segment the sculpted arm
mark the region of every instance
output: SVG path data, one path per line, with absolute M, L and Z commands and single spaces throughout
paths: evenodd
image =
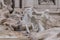
M 41 12 L 40 12 L 35 9 L 33 9 L 34 12 L 40 14 L 38 13 L 43 13 Z

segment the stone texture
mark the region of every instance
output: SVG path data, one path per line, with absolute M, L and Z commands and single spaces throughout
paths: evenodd
M 59 3 L 60 5 L 59 1 L 60 2 L 59 0 L 56 0 L 56 5 L 53 5 L 53 3 L 49 1 L 47 2 L 42 2 L 40 6 L 38 3 L 38 0 L 23 0 L 20 4 L 20 1 L 22 0 L 14 0 L 14 2 L 11 1 L 13 0 L 4 0 L 4 2 L 1 0 L 0 1 L 1 3 L 2 1 L 2 5 L 0 2 L 0 7 L 2 7 L 0 10 L 0 40 L 60 40 L 60 14 L 59 9 L 60 11 L 59 7 L 60 9 Z M 23 6 L 24 7 L 20 8 L 21 4 Z M 11 7 L 14 5 L 16 7 Z M 24 4 L 23 2 L 24 1 Z
M 3 32 L 5 31 L 0 31 L 0 40 L 2 37 L 2 40 L 6 39 L 5 40 L 7 39 L 10 40 L 31 40 L 21 32 L 17 32 L 11 31 L 7 31 Z
M 33 40 L 59 40 L 60 37 L 58 36 L 60 32 L 60 28 L 52 28 L 47 30 L 46 30 L 42 32 L 36 33 L 31 32 L 33 33 L 31 33 L 32 35 L 31 36 Z M 34 36 L 34 37 L 33 38 L 33 36 Z

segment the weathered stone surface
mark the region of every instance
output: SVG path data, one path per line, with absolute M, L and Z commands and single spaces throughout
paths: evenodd
M 50 29 L 49 29 L 45 31 L 37 33 L 35 32 L 36 33 L 32 32 L 31 34 L 33 35 L 31 35 L 32 39 L 37 40 L 59 40 L 60 36 L 59 37 L 60 32 L 60 28 L 52 28 Z
M 47 22 L 47 29 L 48 27 L 48 26 L 52 28 L 55 27 L 60 27 L 60 23 L 59 19 L 60 21 L 59 17 L 60 17 L 59 15 L 50 15 L 50 17 Z
M 2 37 L 2 40 L 6 39 L 5 40 L 7 39 L 10 40 L 31 40 L 29 38 L 22 33 L 20 32 L 9 31 L 5 31 L 4 33 L 4 31 L 0 31 L 0 40 Z
M 46 1 L 42 0 L 44 1 L 40 0 L 42 1 L 41 4 L 38 4 L 39 1 L 35 0 L 25 0 L 21 1 L 23 0 L 3 0 L 5 1 L 1 0 L 0 1 L 0 9 L 1 7 L 0 12 L 0 39 L 3 40 L 60 40 L 60 18 L 59 20 L 60 16 L 60 12 L 57 10 L 60 9 L 59 4 L 60 6 L 59 1 L 59 0 L 53 2 L 52 0 L 44 0 Z M 23 4 L 23 1 L 25 2 Z M 33 13 L 34 11 L 34 15 Z M 46 10 L 47 9 L 49 10 Z M 8 38 L 10 39 L 7 39 Z

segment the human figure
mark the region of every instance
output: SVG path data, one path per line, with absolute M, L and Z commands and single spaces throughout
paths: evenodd
M 49 14 L 48 13 L 49 13 L 49 10 L 47 9 L 44 11 L 43 12 L 38 12 L 37 10 L 34 9 L 35 12 L 38 13 L 42 15 L 40 16 L 40 21 L 38 23 L 39 24 L 39 28 L 40 30 L 39 31 L 44 31 L 46 28 L 45 27 L 46 27 L 46 23 L 49 18 Z M 40 22 L 40 23 L 39 23 Z

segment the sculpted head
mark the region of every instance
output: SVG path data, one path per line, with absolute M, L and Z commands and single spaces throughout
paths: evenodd
M 25 10 L 27 15 L 28 13 L 29 17 L 33 17 L 32 16 L 33 11 L 32 8 L 26 8 Z

